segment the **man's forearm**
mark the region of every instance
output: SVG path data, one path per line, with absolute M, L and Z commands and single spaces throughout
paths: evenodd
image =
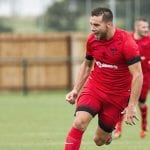
M 74 88 L 72 88 L 78 92 L 76 93 L 80 92 L 80 91 L 85 83 L 88 77 L 91 70 L 91 66 L 87 66 L 85 62 L 81 65 L 76 81 L 74 85 Z
M 141 91 L 143 81 L 143 77 L 142 73 L 137 74 L 139 75 L 134 75 L 132 81 L 131 88 L 131 92 L 130 96 L 129 105 L 136 105 L 138 101 Z
M 89 72 L 91 72 L 87 70 L 83 70 L 86 69 L 81 66 L 79 73 L 77 77 L 77 80 L 76 81 L 73 89 L 77 91 L 78 92 L 81 90 L 89 75 Z

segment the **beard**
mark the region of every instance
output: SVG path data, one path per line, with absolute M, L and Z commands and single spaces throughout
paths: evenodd
M 94 34 L 96 39 L 99 40 L 106 40 L 107 38 L 107 32 L 95 32 Z

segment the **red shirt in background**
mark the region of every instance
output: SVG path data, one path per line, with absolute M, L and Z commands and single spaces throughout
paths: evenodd
M 139 47 L 140 52 L 142 60 L 141 65 L 142 63 L 142 67 L 143 73 L 145 73 L 150 72 L 150 36 L 146 36 L 142 38 L 137 40 L 136 38 L 135 40 L 132 32 L 131 34 L 133 38 L 136 42 Z

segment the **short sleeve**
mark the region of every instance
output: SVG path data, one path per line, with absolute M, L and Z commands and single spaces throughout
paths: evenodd
M 91 43 L 90 45 L 91 41 L 90 43 L 90 37 L 89 37 L 86 44 L 86 54 L 85 58 L 88 60 L 93 60 L 92 50 L 91 47 Z
M 141 61 L 140 52 L 138 46 L 131 36 L 129 36 L 124 45 L 124 46 L 123 50 L 124 56 L 128 65 L 131 65 L 137 62 Z

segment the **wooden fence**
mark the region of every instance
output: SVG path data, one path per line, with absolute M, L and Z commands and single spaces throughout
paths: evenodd
M 50 33 L 48 34 L 0 34 L 0 90 L 25 90 L 23 91 L 32 90 L 37 90 L 60 89 L 67 89 L 71 88 L 74 80 L 76 76 L 76 73 L 80 63 L 83 58 L 84 54 L 85 46 L 86 35 L 74 33 Z

